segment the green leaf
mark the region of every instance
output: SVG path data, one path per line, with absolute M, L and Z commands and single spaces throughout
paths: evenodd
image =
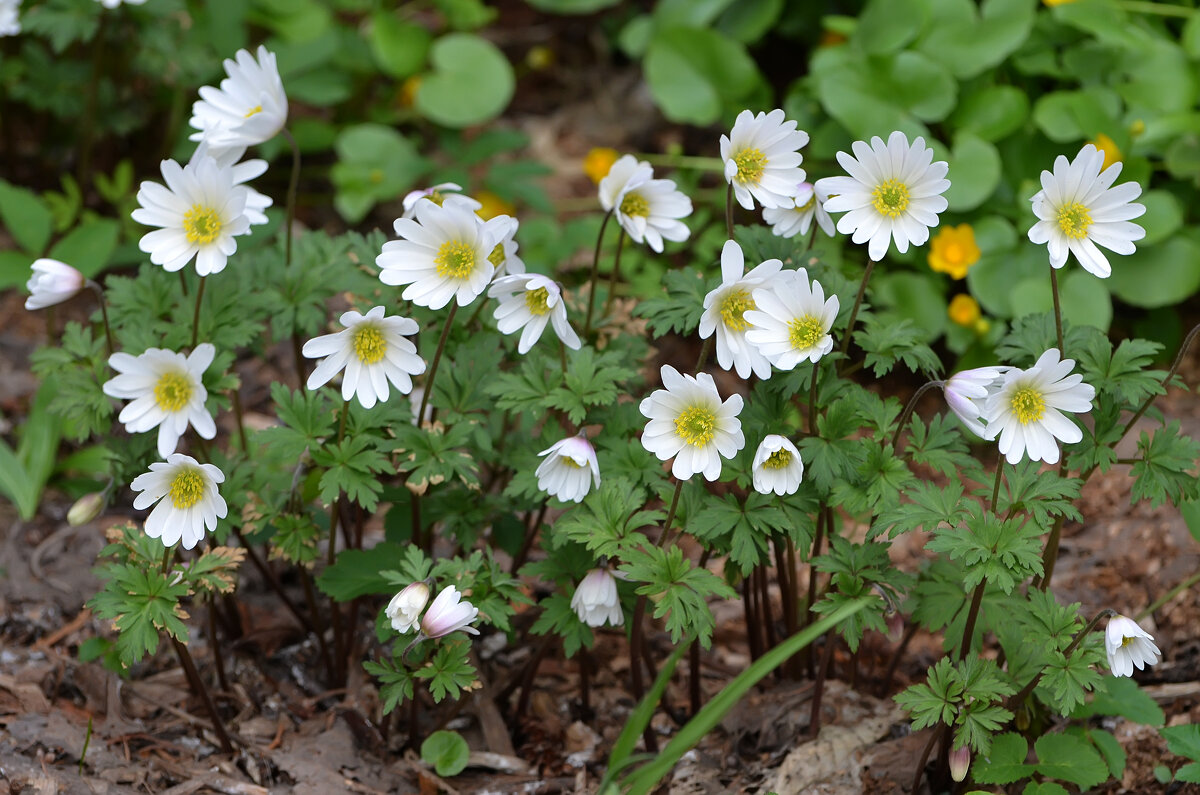
M 983 512 L 976 503 L 968 507 L 968 517 L 963 528 L 938 528 L 926 546 L 929 551 L 947 553 L 951 560 L 961 560 L 964 567 L 964 586 L 972 589 L 983 580 L 998 587 L 1006 593 L 1011 593 L 1017 583 L 1042 572 L 1040 535 L 1042 531 L 1036 524 L 1019 517 L 1003 520 L 990 512 Z
M 476 35 L 467 33 L 453 33 L 438 39 L 430 50 L 431 71 L 423 77 L 416 97 L 415 106 L 422 115 L 439 124 L 454 128 L 466 127 L 487 121 L 499 115 L 509 103 L 515 89 L 515 78 L 512 68 L 504 54 L 492 43 Z
M 1021 127 L 1029 113 L 1029 100 L 1026 92 L 1014 86 L 999 85 L 966 94 L 952 116 L 951 121 L 959 131 L 970 132 L 985 141 L 996 142 L 1006 137 Z
M 578 615 L 571 606 L 569 597 L 561 593 L 555 593 L 538 603 L 543 610 L 529 630 L 536 635 L 553 634 L 561 638 L 565 656 L 570 659 L 582 648 L 591 648 L 595 641 L 593 629 L 579 619 Z
M 426 665 L 413 673 L 415 678 L 428 680 L 428 686 L 435 703 L 439 703 L 448 695 L 456 700 L 460 697 L 462 692 L 474 686 L 476 681 L 476 669 L 469 663 L 470 641 L 458 637 L 448 640 L 442 638 L 436 651 Z
M 665 27 L 657 30 L 651 39 L 643 63 L 643 72 L 652 95 L 665 116 L 672 121 L 705 126 L 717 121 L 726 107 L 738 104 L 757 84 L 760 79 L 756 65 L 742 44 L 714 30 L 696 27 Z
M 339 160 L 332 168 L 330 174 L 336 189 L 334 204 L 340 214 L 352 224 L 361 221 L 376 202 L 395 200 L 414 185 L 417 179 L 428 171 L 429 164 L 410 141 L 391 127 L 370 123 L 345 127 L 333 145 Z
M 398 18 L 392 13 L 378 10 L 371 18 L 369 37 L 373 56 L 383 72 L 393 78 L 402 79 L 415 74 L 424 66 L 432 36 L 424 26 Z
M 949 174 L 953 175 L 950 188 L 944 193 L 951 211 L 961 212 L 975 209 L 993 194 L 1000 182 L 1001 170 L 1000 156 L 994 145 L 969 131 L 960 131 L 955 138 L 953 151 L 946 159 L 949 164 Z M 941 149 L 935 145 L 935 152 Z
M 1200 724 L 1191 723 L 1162 729 L 1161 734 L 1168 742 L 1168 750 L 1172 753 L 1189 759 L 1195 762 L 1200 762 Z
M 735 40 L 746 44 L 753 45 L 768 34 L 785 9 L 785 0 L 740 0 L 730 5 L 721 15 L 716 22 L 717 29 Z
M 433 765 L 438 776 L 443 777 L 453 777 L 466 768 L 469 758 L 470 749 L 466 741 L 456 731 L 440 730 L 428 736 L 422 744 L 420 750 L 421 759 L 428 764 Z
M 48 256 L 70 264 L 89 278 L 95 277 L 108 263 L 116 247 L 121 227 L 116 221 L 108 219 L 97 219 L 85 222 L 73 229 L 53 246 Z
M 53 217 L 42 201 L 33 193 L 26 189 L 14 186 L 0 179 L 0 219 L 9 233 L 24 250 L 34 258 L 41 255 L 49 241 L 53 226 Z
M 933 4 L 929 29 L 916 45 L 921 52 L 943 64 L 958 78 L 971 78 L 998 64 L 1024 43 L 1033 25 L 1035 17 L 1035 5 L 1027 0 L 984 0 L 977 14 L 974 4 L 963 0 L 940 0 Z
M 1055 91 L 1042 95 L 1035 103 L 1033 111 L 1034 122 L 1049 139 L 1057 143 L 1072 143 L 1091 137 L 1101 130 L 1121 127 L 1117 121 L 1121 103 L 1119 97 L 1109 89 L 1097 86 L 1077 91 Z
M 1141 246 L 1131 255 L 1110 258 L 1113 271 L 1107 283 L 1113 294 L 1127 303 L 1140 308 L 1153 308 L 1175 305 L 1183 295 L 1190 295 L 1200 289 L 1200 246 L 1189 236 L 1177 235 L 1158 245 Z
M 1173 420 L 1165 426 L 1156 430 L 1152 436 L 1143 430 L 1138 443 L 1138 451 L 1141 459 L 1134 464 L 1131 473 L 1134 478 L 1132 490 L 1132 501 L 1148 500 L 1153 508 L 1168 500 L 1173 504 L 1200 499 L 1200 480 L 1197 476 L 1196 471 L 1200 457 L 1200 442 L 1181 434 L 1179 420 Z
M 626 562 L 620 568 L 631 581 L 643 583 L 635 591 L 640 595 L 648 596 L 653 605 L 655 618 L 666 618 L 666 628 L 671 634 L 672 643 L 677 643 L 685 635 L 695 635 L 704 648 L 709 647 L 715 622 L 707 603 L 708 597 L 715 596 L 724 599 L 733 599 L 736 593 L 719 578 L 706 569 L 695 567 L 678 546 L 668 550 L 644 545 L 626 552 Z
M 1136 243 L 1138 248 L 1154 245 L 1166 239 L 1179 230 L 1183 223 L 1183 213 L 1178 199 L 1170 192 L 1163 190 L 1150 190 L 1145 192 L 1136 200 L 1146 207 L 1146 212 L 1134 221 L 1145 229 L 1145 237 Z
M 1119 780 L 1123 777 L 1127 758 L 1125 750 L 1111 733 L 1102 729 L 1089 729 L 1087 735 L 1096 746 L 1104 758 L 1112 777 Z
M 1094 715 L 1121 716 L 1133 722 L 1154 726 L 1161 726 L 1165 723 L 1166 717 L 1161 707 L 1130 678 L 1118 677 L 1103 677 L 1097 687 L 1092 700 L 1074 713 L 1073 717 L 1085 718 Z
M 871 55 L 889 54 L 899 50 L 916 37 L 927 19 L 930 9 L 928 0 L 871 0 L 859 15 L 858 21 L 852 41 Z
M 1025 763 L 1028 752 L 1028 743 L 1021 735 L 1011 732 L 1006 732 L 993 737 L 989 753 L 976 760 L 971 769 L 972 777 L 975 782 L 982 784 L 1004 785 L 1018 781 L 1033 774 L 1035 767 Z
M 1175 774 L 1175 780 L 1181 782 L 1193 783 L 1200 784 L 1200 763 L 1190 763 L 1180 768 Z
M 533 7 L 543 11 L 561 14 L 590 14 L 600 10 L 618 5 L 621 0 L 525 0 Z
M 333 566 L 327 567 L 315 581 L 322 592 L 339 602 L 346 602 L 362 596 L 377 594 L 389 594 L 397 590 L 385 572 L 398 568 L 404 558 L 404 550 L 400 545 L 389 542 L 383 542 L 368 550 L 344 549 L 339 553 Z
M 1022 795 L 1070 795 L 1070 793 L 1062 786 L 1054 782 L 1042 782 L 1030 781 L 1022 791 Z
M 636 371 L 623 365 L 620 352 L 608 351 L 598 354 L 589 346 L 584 346 L 569 358 L 562 386 L 555 388 L 550 394 L 548 400 L 550 406 L 564 411 L 573 424 L 581 424 L 587 415 L 589 407 L 613 403 L 621 391 L 620 386 L 637 375 Z
M 700 271 L 691 267 L 669 271 L 661 279 L 667 296 L 651 296 L 640 301 L 634 311 L 635 315 L 647 319 L 649 328 L 656 338 L 672 332 L 687 336 L 692 334 L 698 327 L 703 310 L 703 301 L 707 292 L 707 285 Z
M 1044 734 L 1035 743 L 1035 751 L 1038 757 L 1037 771 L 1049 777 L 1073 783 L 1085 791 L 1105 781 L 1108 777 L 1107 767 L 1097 751 L 1085 741 L 1073 735 L 1063 734 Z

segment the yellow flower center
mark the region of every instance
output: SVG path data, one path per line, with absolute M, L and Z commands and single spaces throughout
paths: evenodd
M 748 184 L 757 185 L 761 179 L 768 161 L 763 152 L 756 148 L 745 148 L 736 153 L 732 158 L 738 169 L 734 179 L 743 185 Z
M 1131 644 L 1135 641 L 1134 637 L 1127 636 L 1123 636 L 1121 642 L 1121 647 L 1123 648 Z
M 1043 393 L 1032 387 L 1026 386 L 1018 389 L 1013 393 L 1010 402 L 1011 408 L 1020 423 L 1024 425 L 1040 420 L 1045 415 L 1045 403 Z
M 792 453 L 784 448 L 774 452 L 762 463 L 762 468 L 776 470 L 785 468 L 789 465 L 792 458 Z
M 498 243 L 488 255 L 488 261 L 497 269 L 501 267 L 506 260 L 503 243 Z
M 200 501 L 204 494 L 205 488 L 205 481 L 199 469 L 192 467 L 186 467 L 178 471 L 171 483 L 169 491 L 169 495 L 175 508 L 180 509 L 190 508 Z
M 627 216 L 646 217 L 650 216 L 650 207 L 648 201 L 639 193 L 634 192 L 626 195 L 622 201 L 619 209 L 621 213 Z
M 252 108 L 246 113 L 245 112 L 244 118 L 249 118 L 263 111 L 262 105 L 257 105 Z
M 169 371 L 161 374 L 154 388 L 154 393 L 156 404 L 160 409 L 173 413 L 182 410 L 189 402 L 193 392 L 193 383 L 188 374 L 176 371 Z
M 355 354 L 363 364 L 375 364 L 383 359 L 387 351 L 388 346 L 386 340 L 378 327 L 371 324 L 360 325 L 352 334 L 352 341 Z
M 821 320 L 813 315 L 809 314 L 792 320 L 789 324 L 789 342 L 796 351 L 803 351 L 815 347 L 821 340 L 825 333 Z
M 583 465 L 579 464 L 572 458 L 568 456 L 562 456 L 561 459 L 562 463 L 568 467 L 577 470 L 583 468 Z
M 384 177 L 383 171 L 378 168 L 374 168 L 369 173 L 368 177 L 371 184 L 377 185 L 382 184 Z
M 708 406 L 693 405 L 682 411 L 675 420 L 676 432 L 686 443 L 695 447 L 704 447 L 714 438 L 717 419 L 715 413 Z
M 534 290 L 527 290 L 525 294 L 525 300 L 527 308 L 532 314 L 540 316 L 548 313 L 550 309 L 547 302 L 549 294 L 545 287 L 541 287 Z
M 183 228 L 190 243 L 205 245 L 210 243 L 218 237 L 222 228 L 222 223 L 216 211 L 211 208 L 201 205 L 195 205 L 185 213 L 183 220 Z
M 445 196 L 440 190 L 432 190 L 425 198 L 439 206 L 443 206 L 445 198 Z
M 882 215 L 892 218 L 898 218 L 907 208 L 910 202 L 910 193 L 906 184 L 896 179 L 889 179 L 877 185 L 872 192 L 874 208 Z
M 1061 207 L 1058 211 L 1056 220 L 1061 230 L 1068 238 L 1078 240 L 1086 237 L 1092 221 L 1088 208 L 1076 201 Z
M 756 309 L 756 305 L 748 291 L 740 288 L 735 288 L 728 291 L 721 300 L 719 310 L 725 326 L 730 330 L 739 332 L 747 329 L 750 325 L 744 318 L 744 311 Z
M 474 249 L 461 241 L 449 241 L 442 244 L 434 260 L 438 276 L 464 279 L 472 274 L 476 266 L 476 257 Z
M 806 202 L 802 205 L 797 205 L 795 209 L 796 213 L 803 213 L 808 211 L 813 208 L 816 203 L 816 196 L 815 191 L 813 191 Z

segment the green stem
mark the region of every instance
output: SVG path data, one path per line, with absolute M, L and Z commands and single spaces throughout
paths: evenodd
M 676 480 L 676 485 L 665 522 L 663 531 L 658 542 L 657 546 L 662 547 L 666 545 L 666 541 L 672 528 L 680 495 L 684 482 L 683 480 Z
M 610 315 L 616 292 L 616 287 L 619 276 L 619 271 L 624 242 L 626 238 L 625 229 L 621 227 L 612 271 L 610 275 L 609 288 L 604 311 L 604 318 Z
M 959 657 L 960 661 L 965 659 L 971 648 L 974 631 L 986 584 L 986 580 L 982 580 L 976 587 L 973 593 L 965 625 Z
M 1120 9 L 1136 13 L 1142 13 L 1170 17 L 1189 18 L 1194 14 L 1194 9 L 1182 6 L 1156 3 L 1139 0 L 1119 0 L 1116 4 Z
M 196 296 L 195 306 L 193 318 L 193 331 L 191 341 L 192 350 L 196 347 L 198 339 L 198 328 L 201 305 L 206 283 L 206 277 L 201 275 Z
M 698 373 L 702 372 L 707 363 L 708 358 L 711 352 L 715 332 L 714 335 L 706 338 L 702 346 L 701 352 L 698 357 L 694 371 Z
M 809 435 L 816 436 L 817 392 L 817 387 L 819 375 L 820 365 L 819 361 L 813 363 L 809 389 L 808 414 L 807 418 Z
M 944 387 L 945 381 L 929 381 L 922 385 L 912 396 L 906 405 L 900 417 L 892 440 L 892 444 L 894 451 L 899 451 L 898 446 L 903 429 L 914 411 L 918 401 L 923 394 L 933 388 L 938 387 Z
M 292 259 L 292 234 L 295 217 L 296 203 L 301 162 L 300 150 L 292 134 L 284 127 L 281 132 L 288 142 L 292 151 L 292 167 L 289 179 L 286 208 L 286 217 L 284 229 L 285 243 L 285 267 L 290 266 Z
M 604 217 L 596 242 L 590 279 L 590 286 L 587 311 L 583 335 L 586 337 L 590 333 L 593 317 L 596 292 L 598 288 L 599 264 L 604 234 L 609 221 L 613 215 L 613 210 L 609 210 Z
M 1088 634 L 1095 629 L 1100 620 L 1117 615 L 1116 611 L 1106 608 L 1098 613 L 1081 632 L 1076 635 L 1071 642 L 1063 651 L 1063 658 L 1069 658 L 1071 654 Z M 1036 674 L 1030 682 L 1018 692 L 1008 699 L 1006 705 L 1010 710 L 1021 704 L 1033 691 L 1042 677 L 1044 669 Z
M 866 268 L 857 293 L 847 325 L 845 335 L 839 350 L 840 353 L 846 354 L 849 348 L 858 313 L 865 293 L 866 286 L 875 264 L 873 260 L 869 260 Z
M 88 279 L 85 285 L 89 288 L 96 294 L 99 306 L 102 316 L 102 320 L 105 331 L 107 350 L 110 357 L 115 349 L 114 342 L 106 306 L 106 302 L 103 290 L 99 284 L 93 280 Z
M 161 566 L 161 573 L 165 575 L 169 572 L 173 558 L 174 552 L 174 546 L 169 546 L 164 549 L 164 553 Z
M 433 392 L 434 382 L 452 324 L 458 308 L 458 303 L 452 303 L 436 348 L 434 356 L 430 364 L 429 374 L 426 380 L 424 392 L 417 417 L 418 427 L 423 424 L 425 413 Z
M 1136 620 L 1142 620 L 1159 609 L 1185 590 L 1200 582 L 1200 571 L 1198 571 L 1175 586 L 1169 591 L 1136 615 Z
M 999 514 L 997 506 L 1005 460 L 1002 456 L 997 462 L 994 485 L 991 500 L 991 506 L 993 513 Z
M 1056 334 L 1057 342 L 1060 358 L 1066 358 L 1061 307 L 1060 302 L 1060 294 L 1057 276 L 1057 270 L 1052 265 L 1050 271 Z
M 658 166 L 678 168 L 689 168 L 697 170 L 723 172 L 724 168 L 724 162 L 721 158 L 665 154 L 652 154 L 638 153 L 635 157 L 654 166 Z
M 727 239 L 734 240 L 733 206 L 734 194 L 734 190 L 732 182 L 730 182 L 726 191 L 725 214 Z

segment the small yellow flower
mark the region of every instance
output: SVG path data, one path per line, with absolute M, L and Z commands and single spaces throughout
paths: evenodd
M 1129 126 L 1129 132 L 1131 137 L 1136 138 L 1144 134 L 1146 129 L 1145 121 L 1137 119 Z
M 818 44 L 819 48 L 831 47 L 838 46 L 844 43 L 848 40 L 846 36 L 839 32 L 827 29 L 822 31 Z
M 1074 2 L 1077 0 L 1042 0 L 1045 6 L 1052 7 Z
M 948 306 L 948 316 L 956 324 L 970 328 L 976 327 L 981 318 L 981 310 L 977 301 L 968 294 L 956 294 Z
M 486 190 L 481 190 L 474 196 L 482 206 L 475 212 L 486 221 L 501 215 L 515 216 L 516 208 L 512 203 L 505 200 L 496 194 Z
M 541 71 L 553 67 L 557 60 L 556 52 L 548 46 L 538 45 L 533 47 L 527 52 L 525 60 L 527 66 L 534 71 Z
M 413 75 L 404 80 L 400 87 L 398 101 L 402 107 L 410 108 L 414 106 L 417 94 L 420 88 L 422 78 L 418 75 Z
M 946 273 L 957 280 L 965 277 L 970 267 L 979 260 L 981 253 L 976 243 L 972 227 L 965 223 L 955 227 L 945 226 L 932 240 L 927 262 L 933 271 Z
M 1104 160 L 1102 168 L 1106 169 L 1112 165 L 1123 160 L 1122 154 L 1116 143 L 1110 137 L 1103 133 L 1098 133 L 1094 139 L 1088 142 L 1104 153 Z
M 618 154 L 615 149 L 604 147 L 590 149 L 583 162 L 583 171 L 594 183 L 599 184 L 609 172 L 612 166 L 618 158 Z

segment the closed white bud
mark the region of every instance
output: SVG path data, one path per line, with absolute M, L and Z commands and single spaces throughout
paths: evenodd
M 385 613 L 394 630 L 403 634 L 412 631 L 419 623 L 421 613 L 429 601 L 430 591 L 429 586 L 423 581 L 418 581 L 407 586 L 394 596 L 386 608 Z

